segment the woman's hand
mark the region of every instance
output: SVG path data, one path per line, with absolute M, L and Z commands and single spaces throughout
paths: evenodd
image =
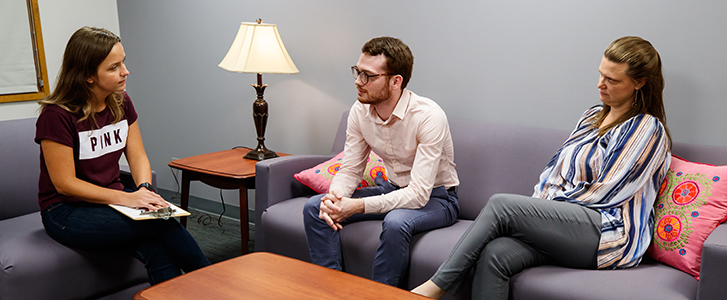
M 131 193 L 127 193 L 127 197 L 122 205 L 134 208 L 141 209 L 145 209 L 149 211 L 154 211 L 165 207 L 169 207 L 169 205 L 162 197 L 155 193 L 147 189 L 143 188 Z

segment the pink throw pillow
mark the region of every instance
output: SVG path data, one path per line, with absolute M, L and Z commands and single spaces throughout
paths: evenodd
M 727 166 L 717 166 L 686 161 L 676 156 L 672 156 L 671 166 L 662 185 L 654 207 L 655 217 L 653 240 L 647 251 L 650 256 L 659 261 L 681 270 L 693 276 L 698 280 L 699 276 L 703 243 L 709 235 L 727 216 Z
M 328 191 L 334 176 L 338 171 L 340 167 L 344 152 L 340 152 L 335 157 L 312 168 L 294 174 L 294 178 L 318 193 L 328 193 Z M 364 170 L 363 178 L 358 188 L 371 186 L 375 186 L 374 178 L 378 176 L 383 176 L 384 180 L 387 180 L 384 164 L 382 159 L 372 151 L 369 155 L 367 164 Z

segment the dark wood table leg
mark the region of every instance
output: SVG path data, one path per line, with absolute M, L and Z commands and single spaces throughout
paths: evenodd
M 181 208 L 188 211 L 189 198 L 190 180 L 190 176 L 187 172 L 183 171 L 182 172 L 182 187 L 180 203 Z M 187 217 L 180 217 L 180 224 L 184 227 L 186 227 L 187 219 Z
M 242 245 L 242 253 L 243 255 L 248 253 L 249 235 L 248 210 L 247 187 L 244 181 L 239 185 L 239 196 L 240 218 L 241 241 Z

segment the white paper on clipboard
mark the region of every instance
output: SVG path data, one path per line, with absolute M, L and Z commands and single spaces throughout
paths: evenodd
M 130 207 L 112 204 L 108 204 L 113 208 L 134 220 L 143 220 L 156 219 L 161 218 L 150 214 L 142 214 L 146 210 L 133 208 Z M 174 213 L 169 217 L 183 217 L 188 216 L 191 214 L 184 210 L 169 202 L 167 202 L 174 211 Z

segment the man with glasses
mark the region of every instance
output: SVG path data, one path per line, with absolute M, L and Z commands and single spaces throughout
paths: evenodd
M 375 255 L 372 280 L 398 287 L 408 267 L 410 240 L 415 234 L 453 224 L 459 214 L 456 188 L 459 184 L 454 162 L 453 146 L 446 114 L 434 101 L 417 95 L 406 89 L 413 67 L 413 57 L 408 46 L 398 39 L 390 37 L 379 37 L 371 40 L 364 45 L 358 62 L 352 69 L 358 94 L 357 101 L 351 108 L 348 119 L 347 136 L 342 163 L 330 186 L 329 193 L 315 196 L 308 200 L 304 208 L 305 230 L 313 263 L 338 270 L 343 269 L 339 231 L 348 223 L 365 220 L 383 220 L 380 242 Z M 371 150 L 383 159 L 388 179 L 376 177 L 376 186 L 357 189 Z

